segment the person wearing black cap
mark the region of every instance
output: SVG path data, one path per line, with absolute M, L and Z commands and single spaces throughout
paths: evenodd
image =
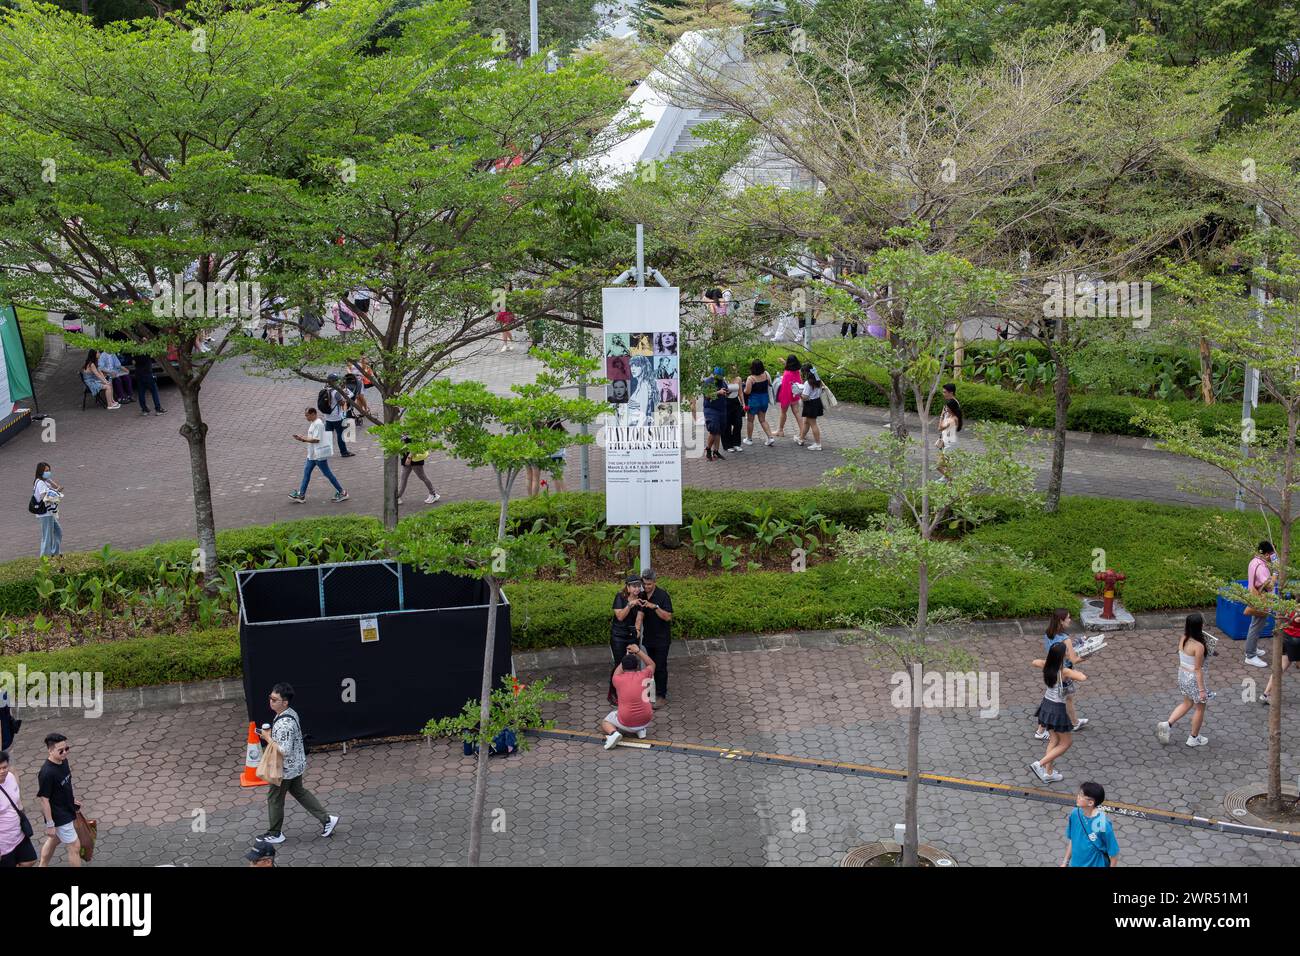
M 273 846 L 263 841 L 255 841 L 253 848 L 248 851 L 243 858 L 249 862 L 250 867 L 257 867 L 261 868 L 274 867 L 275 863 L 276 850 Z
M 655 706 L 666 704 L 668 693 L 667 665 L 671 640 L 671 623 L 673 616 L 673 606 L 668 592 L 656 584 L 656 574 L 651 568 L 645 568 L 641 573 L 642 593 L 639 599 L 639 606 L 644 612 L 642 624 L 642 645 L 654 663 Z
M 642 583 L 639 577 L 632 575 L 626 579 L 624 587 L 616 594 L 613 604 L 613 617 L 611 623 L 610 643 L 613 665 L 607 698 L 611 704 L 616 703 L 616 695 L 612 677 L 613 671 L 627 655 L 629 646 L 639 643 L 645 613 L 639 604 L 642 594 Z
M 341 457 L 352 457 L 356 453 L 348 451 L 344 436 L 344 428 L 348 415 L 349 403 L 347 395 L 340 387 L 340 377 L 335 372 L 327 376 L 328 401 L 329 408 L 324 417 L 326 430 L 337 434 L 336 443 Z

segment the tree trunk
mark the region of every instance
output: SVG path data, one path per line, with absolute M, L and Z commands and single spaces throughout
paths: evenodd
M 383 465 L 384 485 L 383 519 L 385 529 L 391 532 L 396 526 L 399 515 L 397 496 L 399 477 L 398 470 L 399 458 L 395 455 L 385 455 Z M 398 420 L 398 408 L 385 402 L 383 408 L 383 420 L 385 424 L 392 424 Z
M 182 374 L 178 379 L 186 419 L 179 431 L 188 443 L 199 553 L 203 569 L 205 589 L 212 593 L 220 577 L 210 571 L 216 570 L 218 553 L 206 443 L 208 427 L 201 417 L 199 394 L 200 388 L 187 381 Z
M 1283 810 L 1281 783 L 1282 743 L 1282 699 L 1281 638 L 1274 640 L 1274 652 L 1269 659 L 1273 690 L 1270 700 L 1268 727 L 1268 765 L 1267 784 L 1268 804 L 1276 813 Z M 1292 519 L 1292 486 L 1295 479 L 1295 459 L 1297 428 L 1300 423 L 1300 406 L 1293 399 L 1288 405 L 1288 432 L 1284 466 L 1284 480 L 1280 513 L 1281 540 L 1277 591 L 1284 596 L 1286 592 L 1286 577 L 1291 555 Z M 1281 621 L 1275 624 L 1275 634 L 1280 633 Z
M 900 448 L 904 448 L 908 433 L 905 417 L 904 379 L 901 373 L 891 372 L 889 390 L 889 409 L 890 431 Z M 895 497 L 889 502 L 888 511 L 892 517 L 901 517 L 904 512 L 904 505 L 901 498 Z M 896 337 L 891 334 L 891 339 L 896 341 Z
M 922 712 L 920 698 L 921 688 L 914 685 L 912 705 L 909 712 L 908 731 L 907 779 L 905 797 L 905 830 L 902 866 L 918 866 L 917 848 L 919 844 L 918 828 L 919 746 Z M 918 610 L 915 640 L 924 646 L 927 632 L 929 579 L 927 563 L 923 558 L 918 565 Z M 920 664 L 921 669 L 920 678 L 924 678 L 924 665 Z
M 1071 396 L 1069 390 L 1069 369 L 1061 354 L 1054 354 L 1056 369 L 1054 385 L 1055 411 L 1051 469 L 1045 500 L 1044 509 L 1049 514 L 1058 512 L 1062 489 L 1065 454 L 1066 429 Z M 1059 322 L 1065 322 L 1063 317 Z
M 500 595 L 500 584 L 494 575 L 488 575 L 486 581 L 490 590 L 490 597 L 486 632 L 480 703 L 480 729 L 488 724 L 490 713 L 496 621 Z M 481 851 L 483 811 L 485 807 L 490 745 L 480 740 L 478 759 L 475 774 L 475 788 L 472 802 L 468 856 L 468 864 L 473 867 L 479 864 Z M 497 541 L 504 540 L 508 511 L 510 490 L 513 478 L 498 477 L 502 491 L 500 502 Z
M 905 798 L 905 831 L 903 849 L 902 865 L 906 867 L 914 867 L 918 865 L 918 846 L 919 744 L 922 710 L 917 697 L 921 688 L 913 687 L 913 699 L 908 718 L 907 775 Z
M 1200 371 L 1202 400 L 1205 405 L 1212 405 L 1215 401 L 1212 382 L 1212 357 L 1209 340 L 1202 336 L 1199 341 Z
M 468 866 L 479 866 L 481 851 L 483 815 L 486 799 L 487 780 L 489 767 L 490 743 L 480 740 L 471 813 L 468 858 Z M 487 726 L 490 714 L 495 633 L 500 590 L 495 577 L 489 576 L 487 582 L 491 592 L 487 622 L 480 702 L 480 728 Z
M 661 544 L 665 549 L 679 549 L 682 545 L 679 525 L 662 525 L 663 534 Z

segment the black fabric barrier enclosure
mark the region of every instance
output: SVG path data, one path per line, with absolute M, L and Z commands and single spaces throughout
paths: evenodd
M 446 574 L 428 575 L 393 561 L 373 561 L 239 572 L 241 652 L 249 720 L 262 724 L 272 720 L 268 697 L 275 682 L 292 683 L 296 693 L 292 706 L 299 712 L 309 746 L 356 739 L 418 733 L 429 719 L 460 713 L 466 701 L 479 698 L 490 589 L 482 581 Z M 493 686 L 511 672 L 510 607 L 503 593 L 496 623 Z

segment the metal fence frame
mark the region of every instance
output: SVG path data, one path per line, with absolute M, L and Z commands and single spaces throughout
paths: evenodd
M 488 606 L 486 604 L 466 605 L 450 608 L 418 608 L 406 609 L 405 604 L 405 588 L 402 562 L 383 559 L 346 562 L 327 565 L 311 565 L 244 570 L 236 573 L 240 604 L 240 618 L 245 627 L 270 626 L 287 623 L 302 623 L 307 621 L 360 619 L 378 614 L 392 614 L 455 610 Z M 316 571 L 320 613 L 316 618 L 280 619 L 264 622 L 250 622 L 247 617 L 243 589 L 244 582 L 260 574 L 271 574 L 285 571 L 302 572 L 311 569 Z M 338 568 L 381 564 L 396 576 L 398 589 L 398 609 L 394 611 L 375 611 L 357 614 L 330 615 L 325 613 L 325 596 L 326 580 Z M 500 605 L 510 604 L 505 594 L 500 591 Z

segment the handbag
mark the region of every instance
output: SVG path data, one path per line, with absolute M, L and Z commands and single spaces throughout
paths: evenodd
M 272 740 L 268 740 L 255 772 L 257 777 L 266 781 L 274 786 L 280 786 L 283 782 L 283 753 L 278 745 Z
M 97 837 L 97 821 L 87 819 L 79 808 L 74 817 L 74 826 L 80 845 L 80 854 L 82 861 L 91 862 L 93 858 L 95 844 Z
M 29 819 L 23 810 L 16 805 L 12 799 L 4 789 L 0 786 L 0 793 L 3 793 L 7 800 L 14 809 L 18 816 L 21 831 L 24 836 L 28 838 L 34 837 L 34 829 Z

